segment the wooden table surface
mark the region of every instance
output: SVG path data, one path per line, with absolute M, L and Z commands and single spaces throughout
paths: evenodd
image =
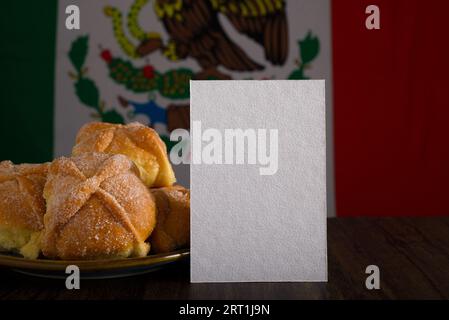
M 189 261 L 175 264 L 165 269 L 144 275 L 127 278 L 107 280 L 81 280 L 81 290 L 66 290 L 64 280 L 50 280 L 21 275 L 5 269 L 0 269 L 0 299 L 192 299 L 417 299 L 449 299 L 449 217 L 421 218 L 333 218 L 328 220 L 328 249 L 329 283 L 238 283 L 216 284 L 189 284 Z M 381 290 L 370 290 L 365 289 L 366 267 L 373 264 L 380 268 Z

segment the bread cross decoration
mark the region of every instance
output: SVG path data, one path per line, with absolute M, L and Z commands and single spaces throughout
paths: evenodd
M 173 170 L 169 161 L 165 144 L 154 130 L 139 123 L 132 123 L 125 125 L 102 123 L 93 122 L 83 126 L 78 133 L 76 140 L 76 144 L 73 148 L 72 155 L 77 156 L 87 152 L 98 152 L 112 154 L 121 154 L 125 155 L 134 162 L 139 170 L 141 180 L 149 187 L 158 187 L 171 186 L 176 181 Z
M 48 164 L 36 165 L 29 164 L 15 165 L 10 161 L 0 162 L 0 184 L 9 181 L 16 181 L 20 194 L 16 196 L 22 196 L 25 201 L 28 205 L 32 213 L 27 216 L 36 218 L 32 222 L 33 226 L 40 229 L 43 228 L 42 216 L 45 211 L 45 207 L 44 198 L 36 196 L 38 189 L 42 190 L 45 175 L 48 168 Z M 31 176 L 39 177 L 42 181 L 37 182 L 36 179 L 32 179 Z
M 89 200 L 94 194 L 98 197 L 125 229 L 133 235 L 136 242 L 146 240 L 140 238 L 139 234 L 131 222 L 126 211 L 113 195 L 101 188 L 101 184 L 106 180 L 114 176 L 120 175 L 132 170 L 137 173 L 137 171 L 132 162 L 122 155 L 113 155 L 103 162 L 92 176 L 87 177 L 70 158 L 60 158 L 53 163 L 50 171 L 53 173 L 63 173 L 66 178 L 70 180 L 75 179 L 80 182 L 71 187 L 69 192 L 65 192 L 64 196 L 54 202 L 58 210 L 54 210 L 55 218 L 48 222 L 46 226 L 50 230 L 54 230 L 57 235 Z M 53 182 L 49 180 L 48 184 Z

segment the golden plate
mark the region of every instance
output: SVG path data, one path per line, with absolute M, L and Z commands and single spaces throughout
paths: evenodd
M 187 258 L 190 254 L 189 248 L 162 254 L 149 255 L 145 257 L 120 259 L 98 260 L 73 260 L 67 261 L 61 260 L 39 259 L 32 260 L 6 253 L 0 253 L 0 266 L 7 267 L 21 273 L 36 276 L 50 278 L 66 278 L 68 274 L 65 274 L 66 267 L 70 265 L 75 265 L 79 267 L 81 278 L 99 279 L 124 277 L 136 275 L 154 271 L 159 269 L 167 265 Z

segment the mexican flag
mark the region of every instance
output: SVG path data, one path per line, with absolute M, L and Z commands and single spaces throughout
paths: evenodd
M 189 128 L 189 79 L 326 79 L 328 194 L 329 215 L 341 216 L 366 215 L 428 215 L 449 214 L 447 195 L 449 153 L 446 132 L 449 110 L 449 71 L 446 16 L 449 5 L 442 1 L 397 0 L 393 1 L 337 0 L 175 0 L 104 0 L 50 1 L 0 4 L 3 45 L 0 49 L 1 79 L 2 145 L 0 158 L 21 162 L 43 162 L 57 156 L 69 154 L 79 127 L 90 120 L 123 123 L 139 121 L 155 128 L 170 149 L 169 135 L 175 128 Z M 75 4 L 80 8 L 80 30 L 68 30 L 66 7 Z M 372 4 L 379 8 L 380 29 L 368 29 L 365 24 L 371 13 L 365 9 Z M 175 167 L 179 183 L 189 186 L 188 166 Z

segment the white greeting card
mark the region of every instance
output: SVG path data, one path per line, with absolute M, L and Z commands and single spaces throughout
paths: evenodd
M 282 80 L 244 81 L 191 81 L 191 145 L 192 149 L 191 166 L 191 282 L 251 282 L 284 281 L 327 281 L 326 204 L 326 147 L 325 124 L 325 84 L 323 80 L 310 80 L 306 81 Z

